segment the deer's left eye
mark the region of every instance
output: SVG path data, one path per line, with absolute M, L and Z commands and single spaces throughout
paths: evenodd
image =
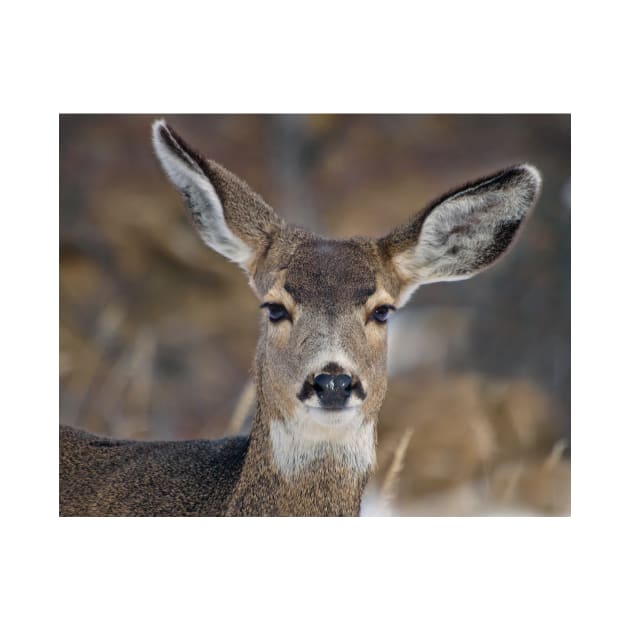
M 390 312 L 396 309 L 391 305 L 381 305 L 373 310 L 369 318 L 380 324 L 384 324 L 388 319 Z
M 290 315 L 286 309 L 282 304 L 276 303 L 265 303 L 261 306 L 268 309 L 269 319 L 272 322 L 278 322 L 286 319 L 290 319 Z

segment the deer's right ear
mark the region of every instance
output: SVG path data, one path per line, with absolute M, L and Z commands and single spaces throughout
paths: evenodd
M 222 166 L 205 158 L 187 145 L 175 131 L 161 119 L 153 123 L 153 143 L 156 154 L 166 174 L 182 195 L 191 219 L 204 242 L 210 247 L 232 261 L 237 263 L 250 273 L 254 271 L 258 257 L 268 247 L 273 235 L 283 227 L 284 223 L 267 204 L 242 181 Z

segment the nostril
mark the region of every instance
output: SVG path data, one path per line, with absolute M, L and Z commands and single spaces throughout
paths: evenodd
M 335 389 L 341 391 L 345 391 L 350 392 L 352 385 L 352 379 L 349 375 L 343 374 L 334 377 Z
M 323 373 L 318 375 L 314 379 L 314 389 L 318 392 L 322 392 L 327 389 L 334 389 L 334 378 L 332 375 Z

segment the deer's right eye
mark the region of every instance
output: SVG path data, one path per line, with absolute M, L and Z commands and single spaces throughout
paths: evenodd
M 269 319 L 272 322 L 278 322 L 286 319 L 290 320 L 290 316 L 288 312 L 285 307 L 281 304 L 275 303 L 265 303 L 261 306 L 268 309 Z

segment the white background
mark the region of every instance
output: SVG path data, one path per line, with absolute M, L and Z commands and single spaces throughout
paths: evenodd
M 406 3 L 401 2 L 229 3 L 172 1 L 133 4 L 129 2 L 31 2 L 2 9 L 2 276 L 3 358 L 1 380 L 4 399 L 2 454 L 2 626 L 6 628 L 187 628 L 194 627 L 355 628 L 564 628 L 568 627 L 627 628 L 628 521 L 627 517 L 628 379 L 628 202 L 624 192 L 628 177 L 627 22 L 611 2 L 579 3 L 528 2 Z M 58 116 L 60 112 L 449 112 L 571 112 L 573 133 L 573 332 L 573 493 L 571 518 L 387 519 L 58 519 Z

